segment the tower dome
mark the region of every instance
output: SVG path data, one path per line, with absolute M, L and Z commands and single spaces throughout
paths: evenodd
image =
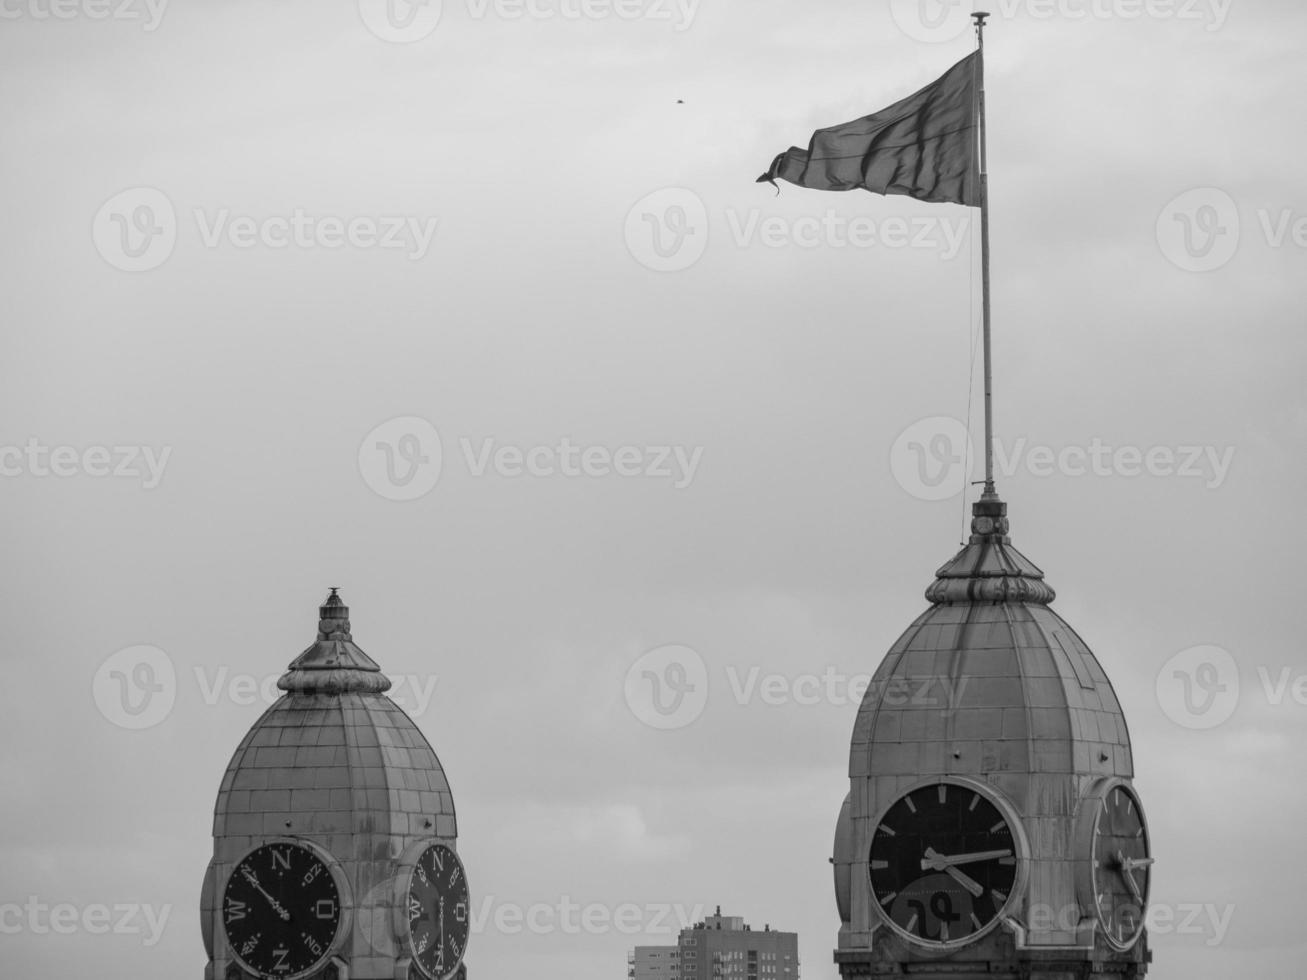
M 1023 961 L 1039 977 L 1039 967 L 1082 970 L 1086 961 L 1115 960 L 1114 975 L 1143 970 L 1148 959 L 1142 928 L 1149 865 L 1143 813 L 1132 787 L 1133 768 L 1128 728 L 1111 683 L 1083 639 L 1049 606 L 1055 595 L 1039 569 L 1012 546 L 1004 503 L 989 489 L 973 507 L 972 536 L 925 592 L 931 604 L 896 641 L 876 671 L 856 716 L 849 755 L 850 791 L 837 825 L 834 856 L 836 893 L 842 921 L 836 959 L 847 977 L 874 963 L 912 963 L 928 977 L 924 963 L 947 961 L 940 974 L 960 978 Z M 1115 828 L 1133 840 L 1107 849 Z
M 440 980 L 458 970 L 463 950 L 441 952 L 447 971 L 418 962 L 424 945 L 409 934 L 427 921 L 420 916 L 411 923 L 399 911 L 408 907 L 413 876 L 429 851 L 439 863 L 456 862 L 457 827 L 453 797 L 440 760 L 412 719 L 386 695 L 391 683 L 353 640 L 348 609 L 334 589 L 320 608 L 317 639 L 291 663 L 277 684 L 284 693 L 252 726 L 235 751 L 220 784 L 213 820 L 214 855 L 203 885 L 202 924 L 210 961 L 205 980 L 232 980 L 268 976 L 339 980 L 377 977 Z M 466 923 L 466 882 L 460 871 L 449 905 L 452 915 L 459 902 Z M 431 927 L 442 937 L 459 935 L 461 923 L 447 930 L 437 920 Z
M 384 694 L 392 685 L 379 668 L 353 641 L 348 608 L 334 590 L 320 609 L 317 640 L 292 662 L 277 684 L 286 694 L 270 707 L 244 737 L 230 761 L 219 790 L 214 819 L 213 835 L 226 838 L 288 832 L 339 835 L 387 834 L 397 837 L 457 836 L 455 808 L 443 768 L 432 747 L 409 716 Z

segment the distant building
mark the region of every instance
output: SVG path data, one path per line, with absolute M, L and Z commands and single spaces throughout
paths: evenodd
M 681 930 L 676 946 L 637 946 L 628 957 L 628 980 L 798 980 L 800 973 L 797 934 L 770 930 L 770 926 L 758 931 L 745 924 L 741 916 L 722 916 L 719 905 L 715 914 L 689 928 Z

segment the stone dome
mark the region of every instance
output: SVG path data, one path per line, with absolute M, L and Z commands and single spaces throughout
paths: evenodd
M 378 666 L 352 640 L 348 609 L 334 590 L 320 609 L 317 640 L 293 661 L 277 686 L 286 693 L 253 725 L 234 753 L 222 781 L 216 803 L 213 832 L 216 839 L 262 838 L 271 835 L 305 836 L 323 841 L 339 857 L 380 844 L 397 854 L 407 843 L 424 838 L 456 838 L 457 830 L 453 799 L 440 760 L 410 717 L 384 694 L 391 685 Z M 383 859 L 396 854 L 356 853 L 357 859 Z
M 849 774 L 852 778 L 899 775 L 916 778 L 937 774 L 984 774 L 1000 784 L 1004 774 L 1056 773 L 1130 778 L 1133 774 L 1130 741 L 1122 710 L 1108 678 L 1082 638 L 1048 606 L 1056 593 L 1043 581 L 1043 573 L 1010 544 L 1005 504 L 990 493 L 974 505 L 970 541 L 940 570 L 925 595 L 932 604 L 896 641 L 876 671 L 858 712 L 851 741 Z

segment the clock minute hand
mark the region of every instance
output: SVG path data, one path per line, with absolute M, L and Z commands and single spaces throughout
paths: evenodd
M 257 876 L 248 867 L 241 870 L 243 875 L 249 883 L 267 899 L 276 914 L 285 921 L 289 921 L 290 915 L 288 911 L 270 894 L 264 889 L 258 881 Z
M 961 864 L 992 860 L 1012 855 L 1011 849 L 1006 849 L 974 852 L 948 856 L 934 853 L 932 849 L 928 849 L 927 854 L 934 857 L 934 863 L 940 866 Z

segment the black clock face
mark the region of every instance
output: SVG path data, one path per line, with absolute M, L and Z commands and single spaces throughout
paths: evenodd
M 338 888 L 327 866 L 311 849 L 290 843 L 275 843 L 259 847 L 244 857 L 230 875 L 224 893 L 222 915 L 228 942 L 242 965 L 262 978 L 295 978 L 309 972 L 326 958 L 335 939 L 342 914 Z
M 1094 888 L 1098 917 L 1109 940 L 1115 945 L 1126 948 L 1135 942 L 1143 928 L 1152 862 L 1141 807 L 1135 795 L 1125 787 L 1115 785 L 1099 803 L 1092 848 Z
M 967 939 L 993 921 L 1005 906 L 1016 882 L 1018 852 L 1011 827 L 995 805 L 983 795 L 964 785 L 940 783 L 915 790 L 891 806 L 875 831 L 870 854 L 870 879 L 875 902 L 893 923 L 919 943 L 949 943 Z
M 464 869 L 456 854 L 444 844 L 433 844 L 423 851 L 410 878 L 407 896 L 409 939 L 414 960 L 427 976 L 440 980 L 453 974 L 458 968 L 466 949 L 469 932 L 469 890 Z

